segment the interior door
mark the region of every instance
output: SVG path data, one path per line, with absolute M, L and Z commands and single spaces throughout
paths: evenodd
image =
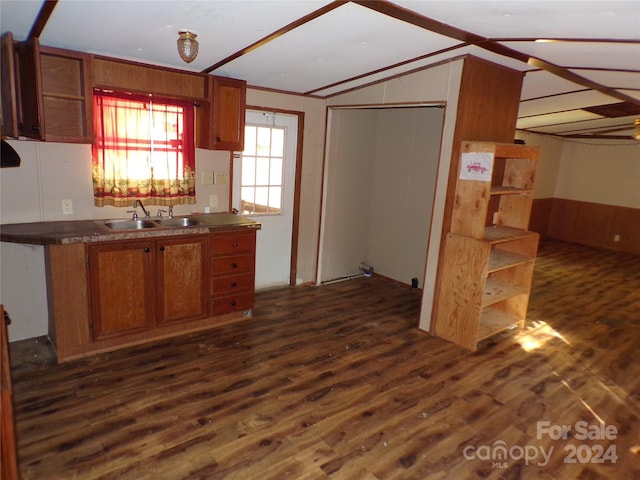
M 255 283 L 257 288 L 290 284 L 292 237 L 297 138 L 297 116 L 288 114 L 247 110 L 245 132 L 245 149 L 233 165 L 233 183 L 232 206 L 242 214 L 251 216 L 261 223 L 262 227 L 257 233 L 256 246 L 256 274 Z

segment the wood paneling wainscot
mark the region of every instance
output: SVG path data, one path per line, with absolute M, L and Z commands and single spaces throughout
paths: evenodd
M 555 239 L 578 244 L 604 248 L 627 253 L 640 254 L 640 209 L 558 198 L 554 197 L 548 224 L 548 236 Z M 619 238 L 616 242 L 617 234 Z

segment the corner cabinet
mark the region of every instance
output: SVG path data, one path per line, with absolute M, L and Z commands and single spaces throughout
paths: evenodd
M 523 327 L 527 312 L 535 259 L 539 240 L 539 234 L 527 230 L 531 209 L 539 152 L 539 148 L 520 145 L 483 142 L 462 142 L 460 169 L 456 183 L 451 228 L 445 239 L 434 330 L 435 334 L 471 350 L 476 350 L 478 342 L 515 326 Z
M 231 151 L 242 151 L 244 147 L 244 138 L 246 95 L 246 81 L 216 76 L 210 76 L 208 86 L 209 100 L 201 104 L 197 111 L 196 146 L 200 148 Z
M 90 57 L 82 53 L 40 46 L 36 39 L 14 45 L 16 71 L 18 79 L 17 85 L 19 112 L 19 136 L 49 141 L 73 143 L 91 143 L 93 139 L 92 96 L 90 66 Z

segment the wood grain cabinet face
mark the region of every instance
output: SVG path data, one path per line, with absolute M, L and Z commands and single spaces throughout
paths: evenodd
M 182 239 L 168 238 L 158 241 L 158 299 L 159 303 L 158 310 L 161 314 L 158 319 L 159 323 L 174 322 L 184 320 L 189 320 L 205 316 L 206 312 L 205 291 L 205 275 L 206 261 L 205 257 L 206 237 L 200 236 L 186 241 Z
M 189 236 L 184 238 L 166 237 L 156 240 L 111 242 L 89 246 L 89 264 L 90 298 L 93 338 L 99 340 L 118 335 L 129 334 L 153 328 L 157 325 L 200 318 L 206 316 L 204 263 L 206 242 L 206 236 Z
M 210 263 L 211 286 L 210 293 L 210 315 L 220 315 L 236 311 L 252 310 L 254 301 L 255 279 L 255 231 L 249 232 L 234 232 L 211 234 L 210 239 L 210 250 L 211 254 Z
M 196 146 L 200 148 L 234 151 L 242 151 L 244 147 L 245 112 L 246 104 L 246 82 L 241 80 L 212 76 L 209 80 L 209 101 L 203 102 L 197 110 Z
M 90 57 L 82 53 L 46 47 L 40 47 L 38 41 L 35 39 L 15 45 L 15 60 L 18 78 L 19 132 L 26 137 L 50 141 L 77 143 L 91 143 L 93 139 L 93 112 L 90 68 Z
M 91 317 L 92 332 L 94 340 L 99 340 L 116 335 L 130 333 L 151 328 L 155 320 L 155 308 L 154 295 L 156 268 L 153 247 L 154 242 L 146 241 L 125 241 L 121 242 L 107 242 L 88 246 Z

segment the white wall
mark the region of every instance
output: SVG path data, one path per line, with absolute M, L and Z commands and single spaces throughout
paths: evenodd
M 452 151 L 453 134 L 455 129 L 457 107 L 464 59 L 455 61 L 367 87 L 351 92 L 333 97 L 327 101 L 328 105 L 337 106 L 380 105 L 417 103 L 446 104 L 438 170 L 429 237 L 420 322 L 420 329 L 429 330 L 433 302 L 442 228 L 448 176 Z
M 429 234 L 440 146 L 444 109 L 439 107 L 335 109 L 330 112 L 326 173 L 325 225 L 322 237 L 320 281 L 327 281 L 360 273 L 358 267 L 362 260 L 372 265 L 379 274 L 409 284 L 415 276 L 423 286 L 428 238 Z
M 372 196 L 370 219 L 368 259 L 377 271 L 387 277 L 409 284 L 414 277 L 418 278 L 420 288 L 424 285 L 427 247 L 430 230 L 444 116 L 444 107 L 424 107 L 423 108 L 379 109 L 376 134 L 375 165 L 373 173 Z
M 371 212 L 372 186 L 375 157 L 377 117 L 369 110 L 337 110 L 330 113 L 325 188 L 325 205 L 320 260 L 320 281 L 332 280 L 358 273 L 358 266 L 361 261 L 370 261 L 367 257 L 369 229 L 371 221 Z
M 634 208 L 640 208 L 640 143 L 636 142 L 623 143 L 612 141 L 579 141 L 566 140 L 563 148 L 556 186 L 555 197 L 559 198 Z
M 517 137 L 525 140 L 527 145 L 536 145 L 541 147 L 541 154 L 535 192 L 535 198 L 558 198 L 634 208 L 640 208 L 640 143 L 635 141 L 572 139 L 563 139 L 545 135 L 518 132 Z

